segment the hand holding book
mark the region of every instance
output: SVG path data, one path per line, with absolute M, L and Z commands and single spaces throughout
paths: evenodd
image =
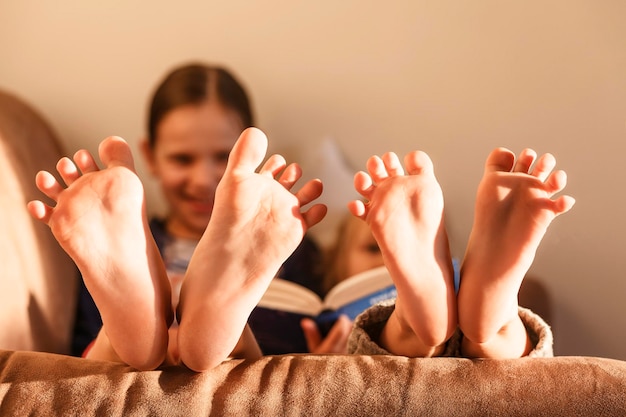
M 272 282 L 265 294 L 251 315 L 249 322 L 254 334 L 260 342 L 276 344 L 277 351 L 282 351 L 279 345 L 285 345 L 284 353 L 308 352 L 306 341 L 300 322 L 304 318 L 310 318 L 316 322 L 323 337 L 342 314 L 353 320 L 362 312 L 376 303 L 397 297 L 395 287 L 385 267 L 384 266 L 362 272 L 342 281 L 330 290 L 326 297 L 322 300 L 313 292 L 295 283 L 276 278 Z M 281 338 L 275 337 L 280 330 Z M 298 350 L 294 352 L 293 346 L 298 346 Z

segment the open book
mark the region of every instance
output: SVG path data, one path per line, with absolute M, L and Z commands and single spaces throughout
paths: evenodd
M 251 315 L 249 321 L 252 330 L 261 346 L 269 346 L 272 353 L 290 353 L 307 352 L 306 341 L 300 325 L 302 318 L 308 317 L 316 321 L 321 332 L 324 336 L 341 314 L 345 315 L 352 319 L 371 306 L 381 301 L 395 298 L 397 293 L 387 269 L 383 266 L 357 274 L 341 282 L 331 289 L 323 301 L 312 291 L 298 284 L 281 279 L 275 278 Z

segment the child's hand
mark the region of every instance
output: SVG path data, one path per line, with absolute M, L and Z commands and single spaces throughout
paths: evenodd
M 310 319 L 302 319 L 301 324 L 307 343 L 307 346 L 310 353 L 319 354 L 332 353 L 343 354 L 347 353 L 347 343 L 352 327 L 352 321 L 346 316 L 341 315 L 334 325 L 333 325 L 326 338 L 323 339 L 316 323 Z

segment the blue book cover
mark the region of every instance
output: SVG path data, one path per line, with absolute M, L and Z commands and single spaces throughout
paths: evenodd
M 394 284 L 391 285 L 376 291 L 370 294 L 343 305 L 334 310 L 327 310 L 323 311 L 314 318 L 318 325 L 322 334 L 326 335 L 334 323 L 339 317 L 340 315 L 344 315 L 353 320 L 361 313 L 370 307 L 380 302 L 397 298 L 397 291 Z

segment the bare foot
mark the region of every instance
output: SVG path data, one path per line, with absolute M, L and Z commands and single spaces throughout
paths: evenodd
M 405 175 L 398 157 L 393 153 L 387 153 L 381 158 L 374 156 L 367 161 L 368 174 L 360 172 L 355 175 L 355 189 L 370 202 L 352 201 L 348 207 L 353 214 L 365 220 L 369 225 L 375 238 L 379 245 L 387 268 L 392 276 L 398 292 L 396 307 L 381 336 L 381 343 L 394 353 L 410 356 L 432 356 L 438 354 L 456 327 L 456 308 L 451 257 L 443 217 L 444 202 L 441 189 L 435 177 L 432 162 L 424 152 L 416 151 L 405 156 L 405 165 L 409 175 Z
M 29 202 L 28 209 L 32 216 L 48 225 L 60 244 L 78 266 L 103 319 L 103 328 L 114 351 L 123 362 L 140 369 L 156 368 L 163 360 L 167 349 L 167 330 L 172 318 L 169 284 L 160 256 L 148 227 L 144 206 L 144 193 L 142 185 L 135 172 L 131 150 L 122 138 L 109 137 L 100 144 L 99 155 L 106 169 L 100 170 L 91 154 L 84 150 L 76 152 L 73 163 L 68 157 L 58 161 L 57 170 L 67 187 L 58 182 L 50 172 L 40 171 L 36 178 L 37 188 L 57 203 L 51 207 L 38 200 Z
M 307 229 L 320 221 L 326 213 L 325 206 L 316 204 L 306 211 L 301 208 L 321 196 L 322 185 L 319 180 L 309 181 L 295 194 L 290 191 L 301 175 L 300 168 L 294 164 L 288 166 L 280 155 L 271 156 L 256 174 L 255 170 L 264 159 L 268 144 L 265 135 L 258 129 L 250 128 L 243 132 L 231 152 L 226 171 L 218 186 L 212 218 L 191 259 L 181 291 L 179 341 L 182 362 L 190 368 L 199 371 L 214 367 L 226 358 L 237 342 L 249 316 L 282 264 L 300 243 Z
M 474 223 L 462 267 L 462 278 L 458 301 L 460 327 L 466 339 L 484 347 L 476 346 L 478 350 L 486 347 L 491 339 L 510 330 L 506 326 L 514 326 L 523 331 L 517 310 L 517 296 L 522 281 L 534 259 L 536 251 L 549 225 L 555 217 L 568 211 L 574 204 L 575 200 L 569 196 L 552 197 L 563 190 L 567 181 L 565 171 L 553 171 L 557 160 L 550 154 L 546 154 L 537 159 L 536 153 L 529 149 L 524 150 L 515 161 L 515 154 L 507 149 L 499 148 L 491 152 L 486 161 L 484 174 L 477 191 Z M 511 354 L 516 357 L 520 352 Z

